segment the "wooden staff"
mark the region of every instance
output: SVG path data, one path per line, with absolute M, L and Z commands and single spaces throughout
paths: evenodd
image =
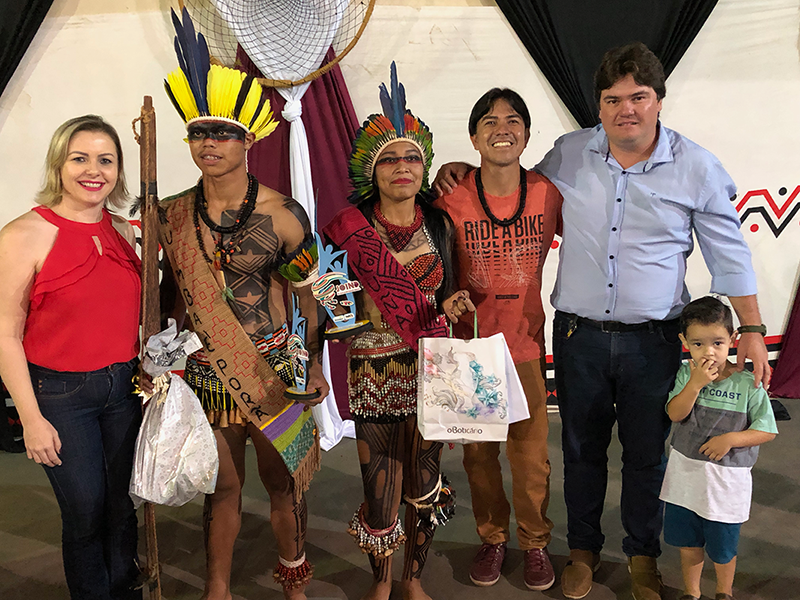
M 142 300 L 141 323 L 142 344 L 146 343 L 150 336 L 160 332 L 159 262 L 157 178 L 156 159 L 156 123 L 152 97 L 144 96 L 140 117 L 134 120 L 134 135 L 140 146 L 140 179 L 141 183 L 140 202 L 142 241 Z M 151 600 L 161 600 L 160 574 L 154 505 L 150 503 L 144 503 L 144 512 L 146 555 L 145 571 Z M 140 134 L 136 133 L 135 123 L 140 121 Z

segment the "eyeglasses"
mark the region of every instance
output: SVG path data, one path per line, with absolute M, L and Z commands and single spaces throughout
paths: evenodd
M 376 162 L 376 166 L 380 166 L 384 165 L 393 166 L 397 164 L 402 161 L 409 165 L 420 164 L 424 161 L 421 156 L 415 154 L 415 155 L 402 156 L 398 157 L 385 157 L 381 158 Z
M 236 140 L 241 141 L 245 141 L 245 131 L 239 127 L 225 123 L 212 123 L 200 123 L 192 124 L 188 129 L 186 138 L 188 142 L 199 142 L 208 139 L 221 142 L 232 141 Z

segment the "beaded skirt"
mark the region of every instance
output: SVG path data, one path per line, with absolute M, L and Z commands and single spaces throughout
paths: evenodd
M 383 332 L 369 331 L 352 342 L 349 352 L 349 402 L 351 414 L 355 422 L 391 423 L 404 421 L 408 416 L 416 414 L 417 392 L 418 355 L 393 331 Z

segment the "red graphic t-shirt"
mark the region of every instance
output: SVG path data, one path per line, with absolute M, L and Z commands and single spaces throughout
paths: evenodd
M 480 337 L 487 337 L 500 332 L 504 334 L 515 363 L 522 363 L 544 356 L 544 314 L 541 297 L 541 282 L 543 265 L 555 233 L 560 233 L 562 196 L 548 179 L 532 171 L 527 171 L 527 193 L 525 209 L 519 219 L 507 227 L 495 225 L 486 214 L 479 200 L 473 170 L 459 185 L 453 193 L 437 200 L 435 204 L 449 213 L 455 225 L 458 289 L 467 289 L 477 310 Z M 509 196 L 499 197 L 484 193 L 492 214 L 499 219 L 509 219 L 519 207 L 519 189 Z M 464 316 L 454 329 L 457 337 L 472 338 L 472 317 Z

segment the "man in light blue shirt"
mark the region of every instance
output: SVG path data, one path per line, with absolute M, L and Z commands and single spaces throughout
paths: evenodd
M 727 295 L 741 322 L 758 331 L 761 325 L 750 252 L 739 230 L 740 222 L 730 200 L 737 188 L 714 155 L 658 122 L 665 90 L 661 63 L 642 43 L 609 50 L 594 78 L 601 125 L 561 136 L 536 169 L 553 181 L 563 195 L 563 236 L 556 284 L 551 299 L 557 311 L 554 323 L 554 360 L 561 417 L 570 560 L 562 576 L 562 590 L 567 598 L 581 598 L 589 592 L 604 540 L 600 525 L 607 483 L 607 450 L 615 420 L 623 448 L 621 515 L 626 534 L 622 548 L 628 557 L 635 600 L 661 599 L 661 582 L 655 559 L 660 554 L 661 504 L 658 499 L 665 466 L 664 443 L 670 428 L 663 408 L 681 360 L 677 317 L 690 298 L 685 282 L 686 260 L 693 249 L 693 232 L 712 276 L 711 292 Z M 757 382 L 768 384 L 770 374 L 762 332 L 743 332 L 737 357 L 740 369 L 746 356 L 753 360 Z
M 658 498 L 666 462 L 664 448 L 670 424 L 663 408 L 680 364 L 681 348 L 677 316 L 690 299 L 685 283 L 686 260 L 693 249 L 693 232 L 712 276 L 712 292 L 727 295 L 743 327 L 736 361 L 741 370 L 747 357 L 753 361 L 756 385 L 769 383 L 770 371 L 756 296 L 756 283 L 749 250 L 739 230 L 739 220 L 730 200 L 737 188 L 714 155 L 658 122 L 666 87 L 663 69 L 656 56 L 639 42 L 608 51 L 594 78 L 601 125 L 561 136 L 536 169 L 551 180 L 563 195 L 563 233 L 556 286 L 550 299 L 557 310 L 554 325 L 554 361 L 561 418 L 570 559 L 561 577 L 562 591 L 567 598 L 578 599 L 588 595 L 604 541 L 600 525 L 607 484 L 607 450 L 616 421 L 623 450 L 621 517 L 626 534 L 622 548 L 629 558 L 634 600 L 660 600 L 662 584 L 655 560 L 660 554 L 662 507 Z M 447 165 L 437 175 L 435 186 L 446 193 L 460 180 L 466 166 Z

